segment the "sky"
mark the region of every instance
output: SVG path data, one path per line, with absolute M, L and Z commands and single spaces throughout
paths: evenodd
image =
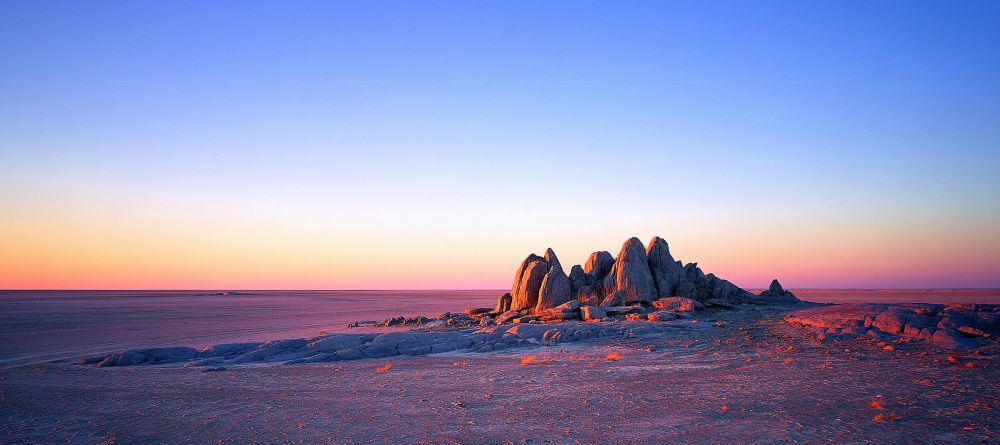
M 746 287 L 764 287 L 776 276 L 789 288 L 1000 288 L 1000 3 L 993 1 L 623 1 L 153 1 L 6 1 L 0 2 L 0 289 L 392 289 L 506 288 L 523 257 L 553 247 L 564 265 L 583 263 L 592 250 L 618 251 L 628 237 L 665 237 L 674 256 Z

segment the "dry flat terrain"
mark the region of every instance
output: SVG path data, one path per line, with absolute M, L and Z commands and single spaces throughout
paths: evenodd
M 712 329 L 684 330 L 648 338 L 607 338 L 553 346 L 539 346 L 492 353 L 457 353 L 355 360 L 319 364 L 234 366 L 218 372 L 178 365 L 99 368 L 63 362 L 23 366 L 0 371 L 0 439 L 5 443 L 700 443 L 996 443 L 1000 438 L 1000 370 L 995 349 L 953 351 L 926 344 L 904 343 L 881 345 L 865 338 L 821 342 L 782 320 L 788 308 L 754 306 L 739 310 L 708 310 L 695 313 L 699 323 L 711 323 Z

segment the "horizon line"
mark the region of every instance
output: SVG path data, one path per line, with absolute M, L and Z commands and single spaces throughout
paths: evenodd
M 86 288 L 69 288 L 55 289 L 33 288 L 16 288 L 12 289 L 0 289 L 0 292 L 78 292 L 86 291 L 95 292 L 109 291 L 122 292 L 133 291 L 137 292 L 154 291 L 171 291 L 175 292 L 192 291 L 214 291 L 257 292 L 291 291 L 328 292 L 346 292 L 399 291 L 505 291 L 505 288 L 363 288 L 352 289 L 314 288 L 175 288 L 114 288 L 108 289 Z M 901 287 L 852 287 L 836 288 L 802 287 L 790 287 L 786 290 L 815 291 L 829 290 L 834 291 L 886 291 L 893 290 L 916 291 L 920 290 L 937 291 L 951 290 L 956 291 L 1000 291 L 1000 287 L 970 287 L 966 288 L 960 287 L 915 287 L 911 288 Z M 743 289 L 752 290 L 767 289 L 767 287 L 747 287 Z

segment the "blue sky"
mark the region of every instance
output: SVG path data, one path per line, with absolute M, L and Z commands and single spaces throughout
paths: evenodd
M 439 259 L 461 252 L 487 257 L 466 269 L 427 273 L 401 287 L 486 287 L 506 283 L 520 257 L 551 245 L 577 263 L 596 248 L 614 251 L 627 236 L 662 234 L 686 260 L 707 261 L 742 285 L 764 285 L 774 275 L 791 277 L 792 285 L 824 287 L 1000 287 L 1000 269 L 981 264 L 1000 259 L 1000 174 L 1000 2 L 551 2 L 43 2 L 7 0 L 0 5 L 0 204 L 11 211 L 4 230 L 20 239 L 47 240 L 54 230 L 71 238 L 36 252 L 34 262 L 17 261 L 33 244 L 13 248 L 5 265 L 10 286 L 64 282 L 72 286 L 142 284 L 115 275 L 139 254 L 120 246 L 136 245 L 152 257 L 200 257 L 207 240 L 222 238 L 201 268 L 236 286 L 261 273 L 276 255 L 290 264 L 336 261 L 330 253 L 402 267 L 413 259 L 405 255 L 366 259 L 363 249 L 389 250 L 401 244 Z M 375 276 L 359 281 L 324 270 L 290 268 L 266 281 L 278 287 L 378 286 Z M 158 286 L 188 279 L 191 285 L 216 284 L 151 261 L 130 273 Z M 828 264 L 807 255 L 826 256 L 833 245 L 839 262 Z M 82 264 L 92 257 L 110 258 L 102 267 Z M 956 269 L 929 273 L 943 260 Z M 223 266 L 237 255 L 246 267 Z M 102 281 L 72 281 L 77 276 L 100 276 Z M 797 270 L 804 260 L 826 265 Z M 478 239 L 479 249 L 454 247 Z

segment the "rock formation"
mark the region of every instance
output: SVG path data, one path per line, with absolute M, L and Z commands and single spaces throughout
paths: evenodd
M 656 299 L 679 297 L 695 301 L 700 306 L 731 308 L 745 303 L 788 303 L 798 301 L 792 293 L 785 291 L 775 280 L 769 290 L 757 296 L 713 274 L 706 274 L 694 263 L 683 264 L 672 257 L 666 240 L 654 236 L 646 249 L 639 239 L 633 237 L 625 242 L 616 258 L 606 251 L 593 252 L 583 266 L 574 265 L 567 276 L 555 252 L 549 247 L 543 256 L 530 254 L 516 270 L 511 292 L 501 296 L 491 316 L 498 321 L 513 320 L 544 313 L 569 301 L 592 307 L 609 307 L 633 305 L 649 305 Z
M 861 337 L 865 337 L 874 340 L 890 341 L 902 339 L 925 342 L 949 349 L 968 349 L 995 343 L 996 336 L 1000 335 L 1000 305 L 976 304 L 952 304 L 948 305 L 924 303 L 872 304 L 865 303 L 832 305 L 796 311 L 784 317 L 786 322 L 804 328 L 815 335 L 815 339 L 821 342 Z M 782 288 L 775 282 L 767 292 L 771 293 Z
M 798 301 L 798 298 L 792 293 L 783 289 L 783 288 L 776 278 L 774 279 L 767 290 L 763 291 L 760 295 L 760 297 L 769 301 Z

